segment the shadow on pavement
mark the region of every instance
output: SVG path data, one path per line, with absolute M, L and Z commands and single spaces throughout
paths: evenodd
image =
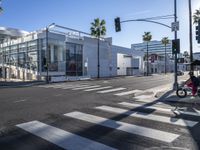
M 180 97 L 176 96 L 176 92 L 173 90 L 169 90 L 171 91 L 168 91 L 157 100 L 168 105 L 175 107 L 175 109 L 173 109 L 178 111 L 176 112 L 183 111 L 188 111 L 200 114 L 200 97 L 196 97 L 193 99 L 191 99 L 191 96 L 188 96 L 184 98 L 178 98 Z M 200 122 L 193 127 L 187 127 L 187 128 L 190 133 L 191 138 L 192 136 L 193 141 L 196 145 L 196 148 L 199 149 L 200 149 Z M 188 114 L 186 118 L 188 118 L 189 121 L 192 118 L 199 121 L 200 120 L 200 116 L 193 116 L 189 114 Z M 175 113 L 175 110 L 174 113 L 175 114 L 174 118 L 184 118 L 182 117 L 186 115 L 184 115 L 180 113 Z

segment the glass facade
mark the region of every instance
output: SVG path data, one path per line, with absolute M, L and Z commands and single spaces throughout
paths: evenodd
M 16 66 L 33 70 L 33 71 L 37 71 L 38 65 L 38 53 L 37 44 L 37 40 L 36 40 L 28 42 L 22 43 L 21 43 L 13 45 L 9 45 L 5 47 L 1 47 L 0 50 L 0 62 L 3 64 L 10 66 Z
M 68 43 L 66 43 L 66 75 L 69 76 L 82 76 L 83 74 L 83 46 L 78 44 Z
M 148 44 L 148 50 L 149 54 L 152 54 L 165 55 L 165 45 L 161 43 L 163 42 L 159 41 L 149 41 Z M 132 49 L 139 50 L 143 50 L 146 54 L 147 49 L 147 45 L 146 42 L 142 42 L 144 43 L 133 44 L 131 45 Z M 169 44 L 166 45 L 166 53 L 171 56 L 172 54 L 172 49 L 171 40 L 169 40 Z
M 83 45 L 74 43 L 66 43 L 64 39 L 57 34 L 50 33 L 48 39 L 48 49 L 46 48 L 47 44 L 46 36 L 33 38 L 32 39 L 24 40 L 24 38 L 6 43 L 1 44 L 0 49 L 0 70 L 2 65 L 7 68 L 12 68 L 10 72 L 18 72 L 24 69 L 30 73 L 32 71 L 36 72 L 40 74 L 41 72 L 45 77 L 47 70 L 47 63 L 48 65 L 49 76 L 59 76 L 59 72 L 63 75 L 70 76 L 83 76 Z M 0 76 L 2 76 L 2 71 L 0 71 Z M 22 74 L 21 72 L 17 74 Z M 45 33 L 42 35 L 46 35 Z

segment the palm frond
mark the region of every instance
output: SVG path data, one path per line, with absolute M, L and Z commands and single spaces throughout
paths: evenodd
M 97 18 L 93 20 L 95 21 L 90 24 L 92 25 L 90 29 L 91 31 L 91 35 L 95 37 L 99 37 L 103 35 L 106 35 L 106 28 L 105 24 L 106 24 L 105 20 L 101 20 L 98 18 Z

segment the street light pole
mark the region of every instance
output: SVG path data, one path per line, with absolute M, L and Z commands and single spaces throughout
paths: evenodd
M 56 26 L 55 23 L 53 23 L 49 25 L 46 27 L 46 63 L 47 71 L 47 75 L 46 82 L 49 83 L 49 58 L 50 60 L 49 55 L 49 51 L 48 40 L 48 36 L 49 28 L 53 27 L 51 26 Z
M 99 56 L 100 58 L 99 53 L 99 49 L 100 37 L 98 35 L 98 48 L 97 52 L 98 50 L 97 55 L 98 58 L 96 59 L 98 59 L 97 66 L 98 71 L 97 78 L 100 78 L 100 60 Z
M 49 81 L 49 54 L 48 41 L 48 27 L 46 27 L 46 70 L 47 68 L 46 73 L 47 73 L 46 76 L 46 82 L 48 85 Z
M 175 63 L 174 77 L 174 83 L 173 88 L 174 90 L 178 88 L 177 77 L 177 52 L 175 52 L 174 57 L 175 55 L 174 65 Z M 174 21 L 176 24 L 177 20 L 177 0 L 174 0 Z M 176 41 L 177 37 L 177 30 L 175 30 L 174 33 L 174 38 Z
M 147 77 L 149 74 L 149 59 L 148 46 L 148 40 L 147 42 Z

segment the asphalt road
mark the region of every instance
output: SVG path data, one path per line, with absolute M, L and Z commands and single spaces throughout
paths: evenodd
M 182 114 L 174 114 L 161 112 L 150 109 L 127 107 L 119 105 L 119 103 L 124 102 L 132 103 L 134 102 L 131 96 L 115 96 L 114 93 L 119 93 L 123 91 L 138 90 L 144 91 L 145 90 L 157 86 L 173 83 L 173 75 L 165 75 L 161 76 L 157 76 L 143 77 L 121 77 L 109 79 L 104 79 L 88 81 L 84 81 L 68 82 L 57 84 L 27 87 L 13 88 L 4 88 L 0 89 L 0 149 L 5 150 L 28 150 L 35 149 L 39 150 L 50 149 L 76 149 L 86 149 L 90 147 L 83 144 L 83 145 L 77 143 L 73 144 L 74 139 L 70 137 L 76 137 L 76 140 L 82 137 L 89 139 L 89 144 L 85 141 L 84 143 L 88 145 L 94 145 L 91 149 L 109 149 L 113 148 L 120 149 L 146 149 L 150 148 L 159 149 L 167 147 L 171 149 L 180 148 L 192 149 L 196 150 L 200 148 L 200 126 L 198 122 L 200 118 L 199 116 L 186 115 Z M 42 123 L 46 125 L 54 127 L 63 131 L 67 131 L 73 134 L 55 140 L 53 131 L 46 132 L 46 127 L 32 134 L 17 126 L 15 126 L 33 121 L 40 121 L 35 123 L 39 126 Z M 131 110 L 139 114 L 142 112 L 147 115 L 151 114 L 170 118 L 171 122 L 170 123 L 146 119 L 139 117 L 134 117 L 130 116 L 130 111 L 128 114 L 120 113 L 118 114 L 102 110 L 105 107 L 95 108 L 101 106 L 106 106 L 118 108 L 125 110 Z M 83 91 L 88 89 L 87 87 L 75 90 L 75 88 L 80 88 L 80 85 L 87 85 L 94 86 L 105 87 L 112 86 L 112 89 L 121 88 L 126 88 L 119 91 L 104 93 L 98 93 L 98 91 Z M 171 123 L 172 122 L 176 122 L 176 119 L 190 120 L 197 123 L 193 126 L 185 126 L 175 125 Z M 141 126 L 150 129 L 154 129 L 157 131 L 163 131 L 163 139 L 159 138 L 159 133 L 150 130 L 149 135 L 142 130 L 140 131 Z M 102 117 L 97 119 L 107 118 L 118 122 L 109 121 L 105 120 L 99 124 L 92 116 L 86 117 L 83 116 L 86 114 Z M 178 135 L 172 142 L 167 133 L 173 133 L 174 135 Z M 133 129 L 136 127 L 129 126 L 130 124 L 138 126 L 138 133 Z M 41 135 L 36 135 L 40 133 L 41 134 L 45 133 L 46 137 L 41 138 Z M 172 106 L 163 105 L 163 107 L 167 109 Z M 92 120 L 85 121 L 84 119 L 92 118 Z M 85 113 L 77 115 L 80 117 L 76 116 L 78 112 Z M 55 133 L 62 132 L 56 130 Z M 74 136 L 74 134 L 80 136 L 78 137 Z M 97 145 L 93 144 L 98 141 Z M 47 86 L 50 86 L 53 85 L 54 88 Z M 59 88 L 55 88 L 57 86 L 61 86 Z M 67 117 L 63 115 L 67 113 Z M 76 115 L 73 116 L 74 111 Z M 68 143 L 70 140 L 73 142 Z

